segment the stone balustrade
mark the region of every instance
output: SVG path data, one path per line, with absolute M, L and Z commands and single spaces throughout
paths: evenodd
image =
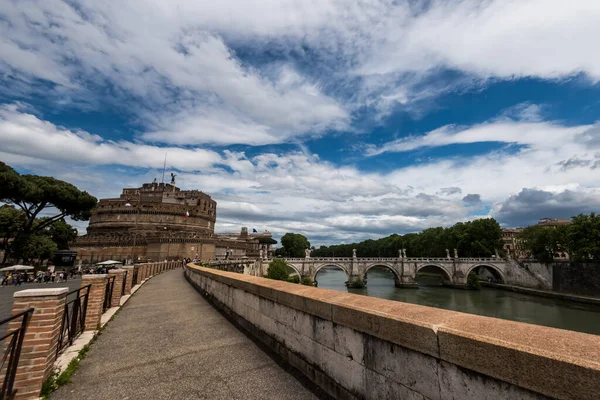
M 58 344 L 68 290 L 67 288 L 37 289 L 37 288 L 15 292 L 12 312 L 13 316 L 33 306 L 34 311 L 27 327 L 22 346 L 14 387 L 17 391 L 15 399 L 24 400 L 39 399 L 43 382 L 51 375 L 57 355 Z M 124 286 L 126 295 L 130 294 L 133 283 L 133 273 L 136 269 L 138 273 L 137 285 L 157 274 L 183 266 L 180 261 L 163 262 L 124 267 L 128 269 L 127 280 L 123 286 L 124 270 L 112 270 L 107 274 L 82 275 L 81 287 L 91 285 L 88 298 L 84 330 L 93 331 L 99 329 L 106 292 L 106 286 L 108 275 L 117 276 L 110 301 L 111 307 L 119 306 Z M 8 330 L 16 329 L 19 322 L 17 321 L 8 325 Z
M 364 399 L 416 398 L 436 400 L 457 399 L 509 399 L 538 400 L 549 398 L 572 400 L 596 400 L 600 391 L 600 341 L 598 336 L 374 298 L 200 267 L 190 264 L 185 269 L 186 278 L 214 305 L 267 346 L 295 369 L 335 398 Z

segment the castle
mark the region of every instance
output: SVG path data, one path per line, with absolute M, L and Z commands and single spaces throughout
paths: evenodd
M 187 258 L 205 260 L 224 258 L 258 258 L 269 253 L 272 240 L 270 232 L 258 233 L 249 233 L 247 228 L 243 228 L 239 234 L 214 234 L 217 211 L 217 203 L 209 195 L 197 190 L 181 190 L 175 186 L 174 174 L 171 183 L 146 183 L 138 188 L 124 188 L 119 198 L 101 199 L 93 210 L 87 230 L 87 234 L 78 238 L 71 248 L 77 252 L 77 260 L 84 264 L 92 264 L 109 259 L 142 262 Z

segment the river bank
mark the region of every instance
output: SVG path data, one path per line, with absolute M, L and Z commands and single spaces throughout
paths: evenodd
M 504 284 L 500 284 L 481 281 L 481 286 L 528 294 L 538 296 L 582 303 L 596 305 L 600 306 L 600 298 L 585 296 L 581 296 L 565 293 L 528 288 L 517 286 Z

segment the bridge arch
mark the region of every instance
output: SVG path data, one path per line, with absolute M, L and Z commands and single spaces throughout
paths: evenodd
M 300 279 L 302 276 L 301 272 L 302 270 L 303 269 L 299 268 L 295 265 L 291 263 L 286 262 L 286 266 L 287 265 L 294 270 L 297 274 Z
M 347 268 L 341 264 L 333 262 L 331 263 L 324 263 L 316 265 L 311 275 L 311 279 L 315 282 L 318 273 L 322 268 L 327 267 L 335 267 L 341 269 L 346 274 L 347 280 L 350 280 L 350 274 Z
M 393 273 L 395 281 L 399 282 L 401 278 L 400 277 L 401 272 L 397 271 L 391 264 L 378 262 L 367 265 L 364 270 L 363 279 L 366 280 L 367 278 L 367 274 L 369 270 L 375 267 L 381 267 L 385 268 L 389 270 Z
M 483 267 L 492 274 L 493 277 L 500 283 L 506 283 L 506 279 L 504 274 L 502 270 L 498 267 L 497 266 L 490 263 L 479 263 L 471 266 L 467 271 L 466 277 L 467 276 L 473 271 L 481 267 Z
M 445 281 L 452 282 L 452 273 L 446 269 L 443 265 L 434 263 L 424 263 L 417 266 L 416 273 L 418 273 L 426 268 L 427 268 L 427 271 L 423 271 L 423 272 L 434 271 L 438 271 L 442 272 L 443 277 Z

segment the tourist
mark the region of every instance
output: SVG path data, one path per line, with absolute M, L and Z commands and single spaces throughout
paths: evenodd
M 42 271 L 38 271 L 37 279 L 38 283 L 42 283 L 43 277 L 44 276 Z
M 56 278 L 56 274 L 57 273 L 53 272 L 52 271 L 51 278 L 52 283 L 54 283 Z

